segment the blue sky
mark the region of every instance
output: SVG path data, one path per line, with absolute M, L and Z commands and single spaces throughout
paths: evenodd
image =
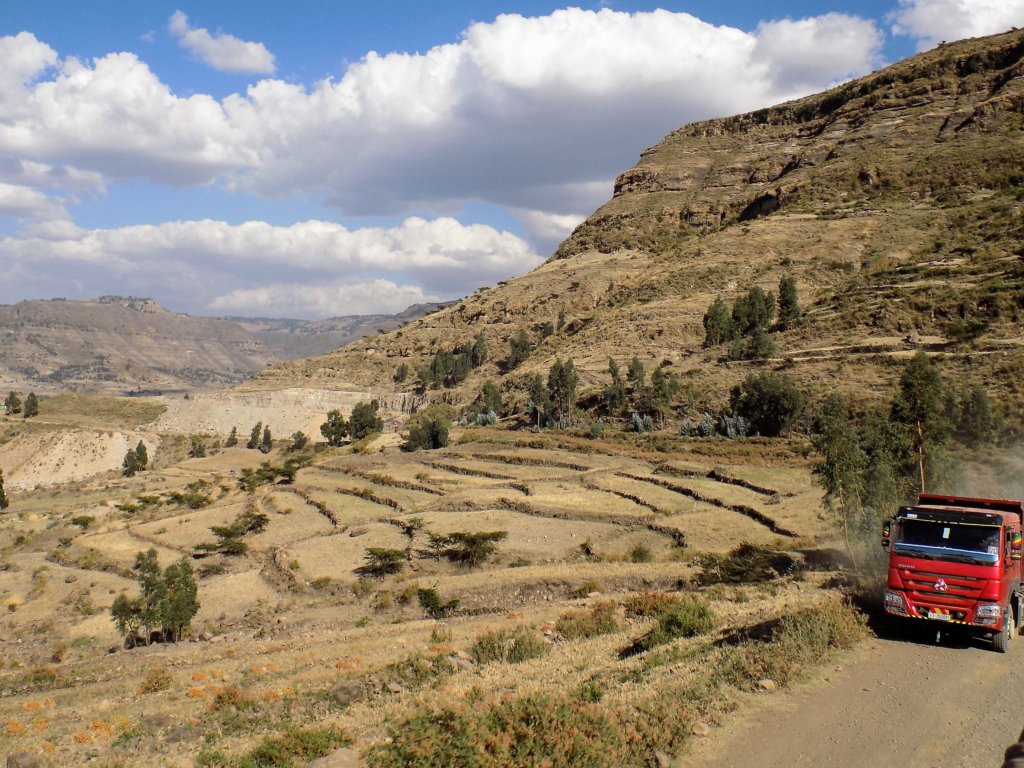
M 453 298 L 539 265 L 580 220 L 609 197 L 614 176 L 634 163 L 640 151 L 685 122 L 744 111 L 820 90 L 944 41 L 1024 26 L 1024 0 L 891 0 L 887 2 L 602 2 L 570 6 L 541 2 L 215 2 L 5 0 L 0 20 L 0 275 L 0 302 L 53 297 L 88 298 L 111 293 L 151 296 L 172 310 L 203 314 L 315 317 L 398 310 L 413 302 Z

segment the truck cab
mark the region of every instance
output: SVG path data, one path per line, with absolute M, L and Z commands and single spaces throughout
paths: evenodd
M 955 624 L 973 628 L 991 639 L 995 650 L 1004 653 L 1024 619 L 1024 592 L 1021 576 L 1022 526 L 1024 520 L 1024 505 L 1018 501 L 921 494 L 916 505 L 903 507 L 884 525 L 882 544 L 889 552 L 888 584 L 884 600 L 886 613 L 943 624 Z

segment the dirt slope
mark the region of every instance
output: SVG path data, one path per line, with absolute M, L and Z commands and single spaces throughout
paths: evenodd
M 906 768 L 993 768 L 1001 764 L 1005 748 L 1016 740 L 1024 720 L 1024 641 L 1019 637 L 1008 655 L 995 654 L 982 642 L 947 641 L 937 645 L 922 633 L 915 639 L 891 634 L 858 651 L 849 664 L 832 668 L 792 695 L 771 699 L 745 719 L 734 721 L 696 746 L 679 764 L 688 768 L 725 768 L 742 765 L 746 768 L 813 767 L 859 768 L 863 766 L 902 766 Z

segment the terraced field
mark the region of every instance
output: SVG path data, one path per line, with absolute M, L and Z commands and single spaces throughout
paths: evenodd
M 670 598 L 700 592 L 713 611 L 717 642 L 803 606 L 829 602 L 828 574 L 812 570 L 750 586 L 697 587 L 701 555 L 728 552 L 744 542 L 766 545 L 799 563 L 803 552 L 830 543 L 817 489 L 799 452 L 749 441 L 732 464 L 729 445 L 680 440 L 677 453 L 649 453 L 628 443 L 595 442 L 555 435 L 516 436 L 484 429 L 468 431 L 448 450 L 415 453 L 333 450 L 316 453 L 290 484 L 265 484 L 249 495 L 236 487 L 241 470 L 288 457 L 235 450 L 128 479 L 108 476 L 83 485 L 19 496 L 0 522 L 0 599 L 4 604 L 0 715 L 11 747 L 39 754 L 56 764 L 76 764 L 96 755 L 111 764 L 175 764 L 214 752 L 229 761 L 265 736 L 294 724 L 343 728 L 365 752 L 412 708 L 457 700 L 472 691 L 561 692 L 596 684 L 617 707 L 646 706 L 720 652 L 696 639 L 679 642 L 657 664 L 624 653 L 631 641 L 651 629 L 653 619 L 627 608 L 636 597 L 666 591 Z M 107 612 L 117 594 L 136 594 L 132 566 L 137 552 L 154 547 L 163 567 L 186 555 L 197 569 L 201 610 L 193 622 L 193 642 L 124 649 Z M 471 647 L 482 635 L 524 627 L 546 651 L 536 659 L 515 665 L 476 661 Z M 505 531 L 495 554 L 469 569 L 442 556 L 434 541 L 449 534 Z M 244 513 L 266 515 L 265 528 L 246 537 L 243 556 L 207 555 L 193 559 L 198 544 L 214 540 L 210 527 L 227 525 Z M 572 639 L 558 629 L 561 616 L 611 605 L 615 628 L 599 637 Z M 398 573 L 370 578 L 363 573 L 368 548 L 404 550 Z M 718 706 L 690 713 L 713 722 L 750 695 L 735 685 Z M 417 596 L 427 588 L 454 607 L 438 620 L 426 615 Z M 250 707 L 224 721 L 224 690 L 251 703 Z

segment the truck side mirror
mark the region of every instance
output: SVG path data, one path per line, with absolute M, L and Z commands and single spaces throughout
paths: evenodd
M 890 545 L 891 531 L 891 520 L 887 520 L 883 525 L 881 545 L 883 549 L 888 550 Z

